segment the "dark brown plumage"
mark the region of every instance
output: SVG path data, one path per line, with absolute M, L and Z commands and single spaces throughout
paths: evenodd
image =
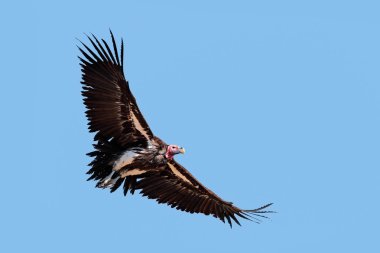
M 120 58 L 113 34 L 111 33 L 113 51 L 103 39 L 100 41 L 94 36 L 88 38 L 94 49 L 94 51 L 81 42 L 85 50 L 78 47 L 84 58 L 80 57 L 81 64 L 84 103 L 87 109 L 86 114 L 90 132 L 95 132 L 94 143 L 95 151 L 87 154 L 95 159 L 89 164 L 91 168 L 88 172 L 90 179 L 97 180 L 97 187 L 104 188 L 110 188 L 111 192 L 123 186 L 125 196 L 128 192 L 134 193 L 137 189 L 144 196 L 152 199 L 156 199 L 158 203 L 165 203 L 180 210 L 192 213 L 201 213 L 213 216 L 232 225 L 233 221 L 240 225 L 238 217 L 259 221 L 258 217 L 266 217 L 263 214 L 272 212 L 265 209 L 272 204 L 268 204 L 254 210 L 243 210 L 223 200 L 204 186 L 183 167 L 172 158 L 175 154 L 183 153 L 184 149 L 174 145 L 168 145 L 153 134 L 139 109 L 135 99 L 129 88 L 129 84 L 124 75 L 123 68 L 123 40 L 121 44 Z

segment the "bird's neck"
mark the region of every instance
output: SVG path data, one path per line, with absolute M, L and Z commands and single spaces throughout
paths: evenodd
M 165 154 L 165 158 L 169 159 L 167 160 L 172 160 L 174 155 L 169 151 L 169 149 L 168 147 Z

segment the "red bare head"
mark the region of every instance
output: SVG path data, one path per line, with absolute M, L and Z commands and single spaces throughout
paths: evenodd
M 183 154 L 185 153 L 185 149 L 182 147 L 180 147 L 176 145 L 168 145 L 167 150 L 165 156 L 166 158 L 170 160 L 173 159 L 174 155 L 181 153 Z

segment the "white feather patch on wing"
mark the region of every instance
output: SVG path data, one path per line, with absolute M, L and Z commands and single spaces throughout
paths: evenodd
M 136 169 L 138 168 L 134 169 L 133 169 L 120 172 L 120 174 L 121 178 L 126 178 L 124 177 L 131 176 L 140 175 L 146 172 L 146 170 L 140 169 Z
M 193 185 L 185 176 L 178 171 L 176 167 L 169 163 L 167 163 L 172 172 L 178 177 L 185 181 L 186 182 L 192 185 Z
M 145 129 L 142 126 L 132 110 L 129 112 L 131 112 L 131 116 L 135 126 L 138 131 L 139 131 L 148 141 L 150 138 L 147 133 Z
M 113 165 L 113 169 L 114 171 L 118 171 L 123 167 L 128 165 L 132 163 L 135 158 L 138 154 L 132 151 L 126 151 L 120 158 L 115 161 Z

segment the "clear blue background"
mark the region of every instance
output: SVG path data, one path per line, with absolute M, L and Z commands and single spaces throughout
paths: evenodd
M 1 179 L 0 252 L 285 252 L 379 252 L 380 172 L 379 152 L 380 66 L 379 1 L 125 1 L 3 1 L 0 5 L 1 37 Z M 142 110 L 153 131 L 165 141 L 185 146 L 188 154 L 177 159 L 198 178 L 225 199 L 243 208 L 253 208 L 274 201 L 273 209 L 279 212 L 259 225 L 247 221 L 232 228 L 211 217 L 183 213 L 137 195 L 124 198 L 119 190 L 114 193 L 94 188 L 95 182 L 86 182 L 87 163 L 91 160 L 84 153 L 91 151 L 92 135 L 88 133 L 80 93 L 80 70 L 77 57 L 76 38 L 86 41 L 84 33 L 93 33 L 108 40 L 110 27 L 118 38 L 123 37 L 126 43 L 126 75 Z

